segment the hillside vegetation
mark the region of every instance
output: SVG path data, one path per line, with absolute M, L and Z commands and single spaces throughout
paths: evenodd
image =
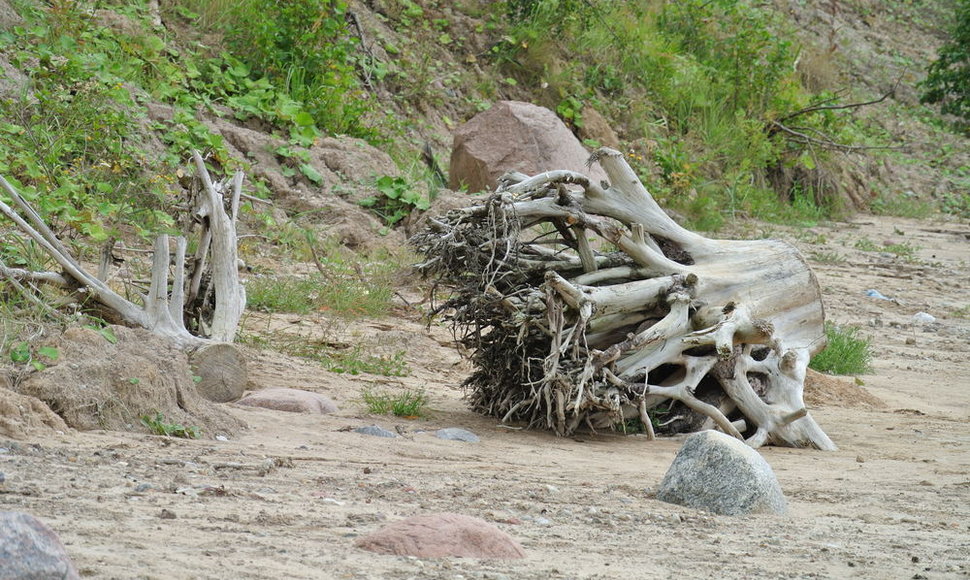
M 0 59 L 5 77 L 0 88 L 0 171 L 35 205 L 45 220 L 86 259 L 94 260 L 99 246 L 119 239 L 134 247 L 160 232 L 176 230 L 185 198 L 184 166 L 192 149 L 202 150 L 216 173 L 241 167 L 253 178 L 247 186 L 245 257 L 255 262 L 266 255 L 319 264 L 333 272 L 318 285 L 335 290 L 349 286 L 388 298 L 389 266 L 407 258 L 381 250 L 354 254 L 330 240 L 322 213 L 292 203 L 260 167 L 260 155 L 234 156 L 219 122 L 266 134 L 284 181 L 329 198 L 355 200 L 383 222 L 373 232 L 398 246 L 405 216 L 429 208 L 443 184 L 431 165 L 447 166 L 451 129 L 499 99 L 527 100 L 551 108 L 590 146 L 619 144 L 661 204 L 679 212 L 697 229 L 716 230 L 728 220 L 746 218 L 808 224 L 866 210 L 917 216 L 942 211 L 966 217 L 970 211 L 966 142 L 954 121 L 919 103 L 916 87 L 944 33 L 953 4 L 940 1 L 874 3 L 863 0 L 825 4 L 715 0 L 613 2 L 596 0 L 513 0 L 506 2 L 416 0 L 349 2 L 340 0 L 228 1 L 58 0 L 44 3 L 16 0 L 2 6 L 6 25 L 0 35 Z M 357 138 L 391 156 L 397 170 L 332 184 L 309 152 L 325 138 Z M 46 269 L 45 255 L 5 225 L 0 225 L 0 259 L 9 266 Z M 906 53 L 904 40 L 867 60 L 854 52 L 868 40 L 857 27 L 919 36 L 922 53 Z M 29 302 L 12 292 L 3 306 L 7 320 L 30 314 Z M 296 282 L 286 278 L 259 295 L 263 309 Z M 322 302 L 299 307 L 331 308 L 324 295 Z M 421 160 L 426 148 L 435 163 Z

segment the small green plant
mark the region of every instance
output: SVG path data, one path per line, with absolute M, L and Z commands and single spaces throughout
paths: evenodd
M 271 336 L 267 338 L 253 335 L 240 335 L 240 342 L 262 348 L 270 349 L 286 354 L 318 362 L 331 372 L 358 375 L 362 373 L 385 376 L 403 377 L 411 374 L 403 351 L 397 351 L 391 354 L 374 353 L 359 345 L 348 347 L 325 340 L 315 340 L 298 336 Z
M 54 362 L 59 358 L 59 350 L 53 347 L 45 346 L 33 349 L 27 341 L 22 341 L 13 345 L 9 349 L 9 359 L 14 363 L 28 365 L 38 371 L 44 370 L 48 365 L 43 361 Z
M 970 304 L 967 305 L 953 311 L 952 316 L 960 318 L 970 319 Z
M 964 218 L 970 218 L 970 193 L 945 193 L 942 197 L 940 203 L 942 212 Z
M 845 257 L 837 252 L 833 251 L 824 252 L 822 251 L 814 251 L 809 254 L 812 260 L 821 264 L 840 264 L 846 261 Z
M 854 248 L 864 251 L 868 252 L 872 252 L 879 251 L 880 247 L 874 242 L 868 238 L 865 237 L 858 240 L 854 243 Z
M 199 428 L 195 426 L 190 426 L 186 427 L 180 424 L 167 422 L 163 414 L 159 412 L 155 412 L 157 413 L 144 415 L 140 417 L 141 424 L 147 428 L 151 433 L 162 436 L 171 437 L 176 437 L 192 439 L 197 439 L 201 436 Z
M 825 330 L 827 341 L 827 347 L 815 356 L 810 363 L 810 368 L 820 372 L 839 375 L 865 374 L 871 371 L 871 339 L 859 337 L 860 328 L 852 326 L 842 326 L 826 323 Z
M 935 213 L 936 207 L 931 203 L 921 199 L 911 194 L 902 194 L 897 196 L 880 195 L 872 202 L 871 208 L 875 214 L 904 217 L 919 219 L 925 218 Z
M 262 276 L 251 279 L 247 284 L 247 299 L 249 308 L 266 312 L 284 312 L 302 314 L 319 311 L 347 317 L 368 316 L 380 316 L 389 309 L 393 290 L 390 285 L 376 277 L 360 279 L 352 269 L 348 272 L 336 270 L 325 279 L 322 275 L 296 276 Z
M 363 199 L 359 202 L 361 206 L 368 208 L 381 217 L 388 226 L 393 226 L 406 217 L 415 209 L 426 210 L 430 207 L 431 197 L 423 194 L 401 177 L 382 176 L 376 180 L 375 186 L 380 195 Z
M 636 434 L 645 433 L 646 431 L 640 418 L 634 417 L 614 424 L 613 429 L 624 434 Z
M 349 350 L 328 352 L 319 357 L 328 369 L 333 372 L 355 375 L 365 373 L 386 376 L 395 376 L 400 377 L 409 375 L 409 368 L 404 358 L 406 352 L 398 351 L 391 355 L 375 355 L 365 352 L 362 347 L 357 346 Z
M 888 244 L 883 247 L 883 250 L 901 257 L 909 259 L 915 259 L 916 252 L 920 249 L 919 246 L 906 242 L 902 242 L 900 243 Z
M 422 416 L 427 413 L 425 409 L 430 399 L 423 390 L 408 390 L 398 394 L 394 394 L 384 391 L 376 392 L 365 388 L 362 392 L 361 397 L 370 414 L 382 415 L 390 413 L 398 417 L 413 418 Z

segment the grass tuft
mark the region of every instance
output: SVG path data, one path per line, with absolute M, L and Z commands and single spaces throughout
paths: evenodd
M 865 374 L 871 372 L 871 339 L 859 337 L 860 328 L 852 326 L 842 326 L 826 323 L 825 332 L 828 343 L 825 349 L 819 353 L 811 360 L 809 367 L 820 372 L 838 375 L 846 375 Z
M 425 408 L 429 401 L 428 397 L 423 390 L 408 390 L 399 394 L 392 394 L 384 391 L 378 392 L 367 389 L 362 391 L 361 397 L 366 406 L 369 413 L 379 415 L 384 415 L 390 413 L 396 416 L 408 418 L 420 417 L 426 413 Z

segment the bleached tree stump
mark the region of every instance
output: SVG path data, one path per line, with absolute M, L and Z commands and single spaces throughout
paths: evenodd
M 507 421 L 519 420 L 567 435 L 584 425 L 601 429 L 638 416 L 653 436 L 649 410 L 672 398 L 706 419 L 708 423 L 756 447 L 767 443 L 829 450 L 836 447 L 807 412 L 801 396 L 808 360 L 824 346 L 824 315 L 818 281 L 796 248 L 779 241 L 712 240 L 682 228 L 659 207 L 618 151 L 602 148 L 589 161 L 601 163 L 612 184 L 593 184 L 583 174 L 556 170 L 531 177 L 508 174 L 497 192 L 483 204 L 459 210 L 433 221 L 413 242 L 429 259 L 418 267 L 455 291 L 439 312 L 448 312 L 461 343 L 472 350 L 476 370 L 466 383 L 472 408 Z
M 81 295 L 82 301 L 91 298 L 114 313 L 127 324 L 144 328 L 155 334 L 168 338 L 190 353 L 217 344 L 224 344 L 224 348 L 196 355 L 200 376 L 219 383 L 222 389 L 241 393 L 248 379 L 242 355 L 229 356 L 224 349 L 236 350 L 231 346 L 246 304 L 245 289 L 238 277 L 236 221 L 244 174 L 238 171 L 229 183 L 213 183 L 200 153 L 194 151 L 193 158 L 202 186 L 196 201 L 192 223 L 202 224 L 197 253 L 190 273 L 186 261 L 187 240 L 185 236 L 175 237 L 173 245 L 167 234 L 158 235 L 154 244 L 150 287 L 147 293 L 135 301 L 128 300 L 97 276 L 88 272 L 71 254 L 35 211 L 7 180 L 0 176 L 0 183 L 20 212 L 0 200 L 0 212 L 16 224 L 19 229 L 48 253 L 62 267 L 62 272 L 38 272 L 8 267 L 0 260 L 0 277 L 22 288 L 23 282 L 52 284 Z M 200 331 L 194 334 L 187 329 L 185 322 L 186 290 L 193 296 L 199 292 L 199 285 L 205 271 L 214 289 L 215 303 L 211 318 L 200 323 Z M 225 364 L 237 365 L 233 372 L 226 372 Z M 204 369 L 209 361 L 221 368 Z M 225 209 L 224 194 L 228 194 L 229 210 Z

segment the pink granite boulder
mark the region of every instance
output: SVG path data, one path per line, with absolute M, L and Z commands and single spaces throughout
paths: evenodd
M 590 177 L 594 183 L 607 179 L 605 173 L 597 164 L 590 168 L 585 165 L 590 154 L 565 124 L 549 109 L 528 103 L 515 101 L 502 101 L 474 117 L 455 131 L 449 173 L 449 188 L 456 190 L 466 187 L 470 193 L 495 188 L 499 177 L 510 171 L 518 171 L 531 176 L 546 171 L 565 169 L 579 172 Z
M 521 546 L 507 534 L 488 522 L 477 518 L 451 513 L 415 516 L 391 524 L 357 541 L 356 545 L 363 549 L 382 554 L 427 558 L 458 557 L 485 559 L 515 559 L 524 558 L 526 554 Z
M 270 388 L 248 393 L 235 404 L 271 409 L 288 412 L 318 414 L 327 414 L 336 412 L 338 409 L 336 404 L 326 396 L 307 391 L 287 388 Z

